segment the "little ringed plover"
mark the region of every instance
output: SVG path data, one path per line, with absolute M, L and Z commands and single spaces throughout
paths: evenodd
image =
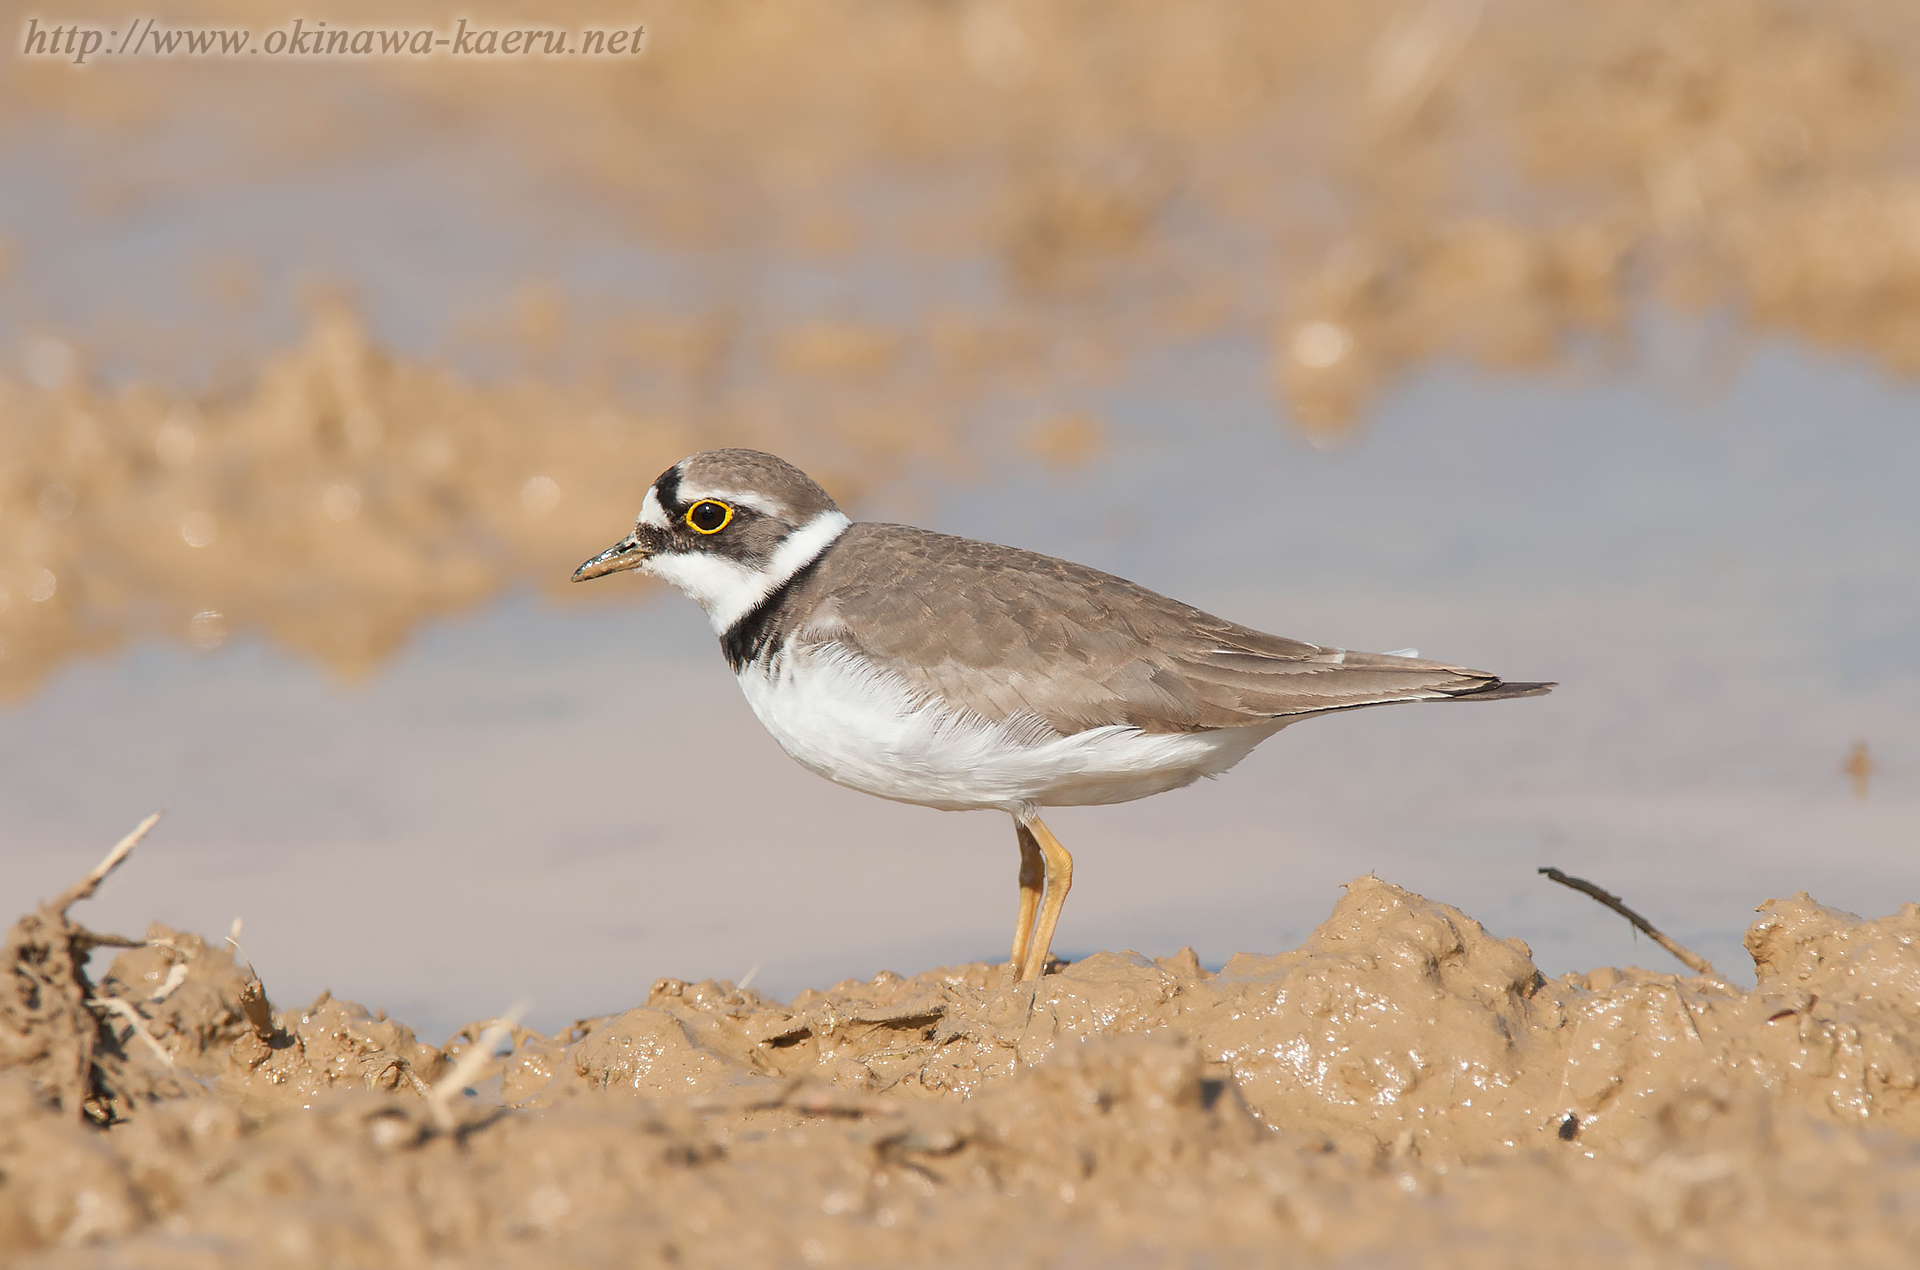
M 1026 551 L 898 525 L 850 521 L 814 480 L 776 456 L 741 448 L 698 453 L 668 468 L 648 490 L 632 533 L 576 570 L 575 582 L 629 569 L 669 581 L 702 606 L 755 714 L 787 753 L 821 777 L 882 797 L 947 810 L 999 809 L 1013 816 L 1021 852 L 1019 909 L 1011 965 L 1022 981 L 1040 976 L 1071 880 L 1072 860 L 1038 816 L 1041 808 L 1131 801 L 1223 773 L 1288 723 L 1330 712 L 1398 702 L 1501 699 L 1546 693 L 1554 684 L 1504 682 L 1492 674 L 1399 654 L 1360 653 L 1300 642 L 1229 622 L 1095 569 Z

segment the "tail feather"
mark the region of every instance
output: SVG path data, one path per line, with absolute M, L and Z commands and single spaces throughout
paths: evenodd
M 1557 682 L 1509 682 L 1496 679 L 1485 684 L 1450 696 L 1454 700 L 1485 701 L 1545 695 L 1558 686 Z

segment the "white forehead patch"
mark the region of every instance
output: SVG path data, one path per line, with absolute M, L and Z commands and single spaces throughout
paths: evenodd
M 655 528 L 667 528 L 670 522 L 654 488 L 648 488 L 638 519 L 639 524 Z

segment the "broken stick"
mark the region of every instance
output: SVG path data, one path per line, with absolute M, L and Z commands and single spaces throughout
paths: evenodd
M 438 1079 L 426 1094 L 429 1112 L 441 1132 L 452 1133 L 459 1122 L 453 1111 L 454 1102 L 491 1065 L 496 1047 L 513 1035 L 530 1002 L 523 1000 L 514 1005 L 505 1015 L 488 1023 L 478 1037 L 462 1050 L 448 1071 Z
M 104 879 L 125 860 L 132 850 L 158 822 L 163 813 L 154 811 L 121 840 L 94 869 L 60 896 L 52 906 L 55 912 L 63 916 L 74 903 L 92 896 Z
M 1537 871 L 1553 881 L 1583 893 L 1624 917 L 1637 929 L 1644 933 L 1697 974 L 1720 978 L 1708 960 L 1686 948 L 1660 931 L 1616 896 L 1585 879 L 1571 876 L 1554 867 L 1541 867 Z

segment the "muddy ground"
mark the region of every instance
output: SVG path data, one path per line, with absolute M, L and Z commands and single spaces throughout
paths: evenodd
M 724 981 L 656 983 L 644 1004 L 551 1035 L 476 1023 L 437 1049 L 385 1014 L 334 998 L 283 1009 L 222 944 L 154 925 L 92 983 L 84 953 L 103 941 L 65 915 L 84 885 L 19 920 L 5 946 L 12 981 L 0 991 L 0 1257 L 27 1266 L 827 1265 L 1910 1265 L 1920 1242 L 1920 905 L 1869 921 L 1799 896 L 1765 903 L 1746 940 L 1759 980 L 1752 992 L 1712 977 L 1609 968 L 1545 979 L 1520 940 L 1497 938 L 1465 914 L 1370 876 L 1357 879 L 1304 946 L 1204 969 L 1191 954 L 1099 953 L 1024 985 L 983 963 L 841 984 L 782 1003 Z

